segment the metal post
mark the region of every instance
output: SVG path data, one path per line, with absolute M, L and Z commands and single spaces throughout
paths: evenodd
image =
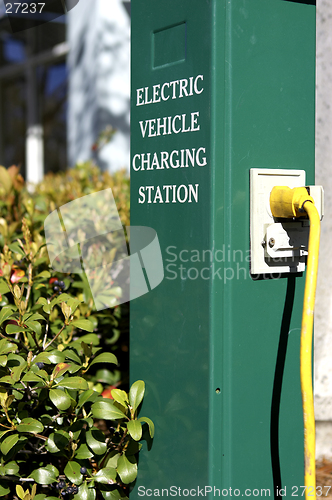
M 157 0 L 136 0 L 132 5 L 131 211 L 131 225 L 152 227 L 157 231 L 164 259 L 165 279 L 157 288 L 131 303 L 131 377 L 146 380 L 147 392 L 141 413 L 154 419 L 156 426 L 154 444 L 140 456 L 138 480 L 132 497 L 136 499 L 148 490 L 153 496 L 172 494 L 213 498 L 220 496 L 301 496 L 303 480 L 303 423 L 299 369 L 300 334 L 304 279 L 302 274 L 278 278 L 274 276 L 254 276 L 250 275 L 249 192 L 249 172 L 251 168 L 305 169 L 308 184 L 314 184 L 315 0 Z
M 27 101 L 27 121 L 26 144 L 26 178 L 27 182 L 36 183 L 42 180 L 44 169 L 43 146 L 43 127 L 40 121 L 40 116 L 38 104 L 38 94 L 37 86 L 36 69 L 33 65 L 29 64 L 29 56 L 26 71 Z M 30 56 L 33 52 L 35 40 L 35 29 L 27 30 L 27 50 Z

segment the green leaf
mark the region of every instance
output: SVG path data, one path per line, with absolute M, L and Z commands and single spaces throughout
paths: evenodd
M 91 363 L 90 362 L 89 369 L 93 364 L 98 363 L 110 363 L 118 365 L 118 361 L 115 355 L 114 354 L 105 352 L 95 357 Z
M 42 423 L 32 418 L 26 418 L 21 421 L 21 422 L 17 427 L 17 431 L 20 432 L 41 433 L 44 429 L 44 427 Z
M 45 446 L 47 450 L 51 453 L 56 453 L 62 450 L 66 447 L 68 443 L 70 438 L 68 433 L 64 431 L 60 430 L 60 431 L 53 433 L 50 434 L 47 441 Z
M 0 380 L 1 381 L 9 383 L 12 385 L 19 381 L 21 375 L 23 370 L 25 369 L 27 363 L 25 362 L 24 364 L 17 366 L 13 367 L 12 370 L 11 375 L 8 377 L 2 377 Z
M 18 464 L 14 461 L 13 461 L 6 463 L 4 467 L 5 471 L 5 474 L 12 475 L 19 475 L 19 468 Z
M 55 466 L 51 464 L 47 464 L 44 468 L 52 472 L 55 476 L 56 477 L 60 476 L 59 475 L 59 471 Z
M 81 348 L 81 343 L 82 341 L 88 344 L 91 344 L 91 342 L 93 346 L 98 346 L 100 342 L 98 335 L 89 333 L 91 334 L 88 334 L 84 335 L 78 339 L 80 340 L 78 342 Z
M 76 462 L 72 461 L 69 461 L 66 466 L 64 470 L 64 473 L 69 480 L 70 481 L 77 485 L 81 485 L 83 478 L 83 476 L 80 471 L 81 466 Z
M 80 358 L 76 353 L 75 351 L 70 349 L 65 349 L 67 350 L 62 351 L 65 355 L 65 357 L 77 363 L 81 364 L 82 362 Z
M 128 396 L 126 392 L 122 390 L 118 389 L 112 389 L 111 392 L 111 394 L 114 400 L 116 401 L 126 408 L 127 407 L 127 403 L 129 403 Z
M 10 489 L 7 482 L 2 480 L 0 480 L 0 495 L 1 497 L 5 496 L 10 493 Z
M 16 241 L 8 245 L 8 246 L 11 251 L 15 253 L 19 253 L 23 256 L 25 256 L 25 253 L 20 244 Z
M 86 402 L 90 401 L 94 402 L 100 396 L 94 390 L 90 389 L 80 394 L 78 402 L 78 408 L 82 407 Z
M 5 321 L 11 316 L 13 315 L 13 311 L 11 307 L 12 306 L 6 306 L 2 308 L 0 312 L 0 325 Z
M 30 320 L 34 320 L 32 321 L 39 320 L 44 320 L 46 321 L 45 317 L 38 313 L 36 313 L 32 314 L 29 318 L 26 319 Z
M 37 375 L 37 374 L 30 371 L 31 372 L 26 373 L 22 379 L 22 382 L 43 382 L 43 379 Z
M 42 330 L 41 324 L 37 321 L 31 320 L 29 318 L 29 320 L 25 322 L 25 325 L 31 330 L 39 335 L 41 334 L 41 330 Z
M 70 363 L 69 369 L 68 370 L 70 374 L 73 374 L 78 372 L 82 367 L 82 364 L 78 365 L 74 363 Z
M 93 332 L 93 325 L 89 320 L 85 319 L 79 319 L 71 322 L 71 326 L 72 325 L 82 330 L 90 332 Z
M 135 412 L 144 397 L 145 388 L 145 384 L 143 380 L 139 380 L 132 384 L 132 385 L 129 392 L 129 402 Z
M 1 355 L 0 358 L 0 366 L 5 367 L 7 363 L 7 356 L 3 355 Z
M 148 424 L 149 430 L 149 432 L 152 439 L 154 436 L 155 429 L 154 424 L 152 420 L 146 417 L 141 417 L 137 420 L 140 422 L 144 422 Z
M 108 420 L 114 420 L 118 419 L 125 418 L 124 413 L 114 405 L 111 401 L 107 400 L 99 400 L 93 404 L 91 409 L 94 417 L 96 418 Z
M 25 382 L 43 382 L 43 379 L 36 374 L 31 372 L 29 372 L 23 376 L 22 381 Z
M 56 298 L 52 300 L 52 304 L 57 304 L 62 302 L 66 302 L 71 299 L 70 295 L 66 293 L 63 293 L 57 297 Z
M 66 377 L 59 382 L 58 382 L 57 386 L 62 387 L 64 387 L 70 389 L 87 390 L 88 388 L 88 384 L 86 380 L 81 377 Z
M 23 487 L 20 485 L 16 485 L 16 492 L 18 496 L 20 499 L 24 500 L 25 494 Z
M 52 402 L 58 409 L 63 410 L 67 410 L 71 405 L 71 400 L 70 396 L 63 391 L 59 389 L 51 389 L 49 393 L 50 398 Z
M 52 378 L 50 379 L 54 379 L 54 380 L 63 375 L 67 372 L 70 367 L 70 364 L 63 362 L 61 362 L 56 365 L 52 373 Z
M 122 496 L 119 491 L 118 489 L 114 489 L 114 488 L 105 490 L 104 488 L 111 488 L 108 486 L 100 486 L 100 489 L 103 496 L 104 500 L 129 500 L 127 496 Z
M 52 310 L 52 304 L 47 303 L 43 305 L 43 310 L 46 314 L 50 314 L 50 313 Z
M 98 369 L 96 373 L 96 380 L 97 380 L 108 385 L 114 385 L 120 378 L 120 373 L 118 370 L 114 370 L 114 372 L 109 371 L 111 370 L 105 369 Z
M 0 306 L 3 307 L 7 305 L 8 305 L 8 297 L 7 297 L 4 295 L 3 294 L 0 298 Z M 1 234 L 0 236 L 0 241 L 1 239 Z
M 8 375 L 9 376 L 4 376 L 0 378 L 0 383 L 7 383 L 11 385 L 13 385 L 17 382 L 12 377 Z
M 74 500 L 95 500 L 96 496 L 96 493 L 94 488 L 88 488 L 86 481 L 85 483 L 80 486 L 78 494 L 75 495 Z
M 89 358 L 92 356 L 92 347 L 84 342 L 81 342 L 81 345 L 83 349 L 84 355 Z
M 108 456 L 108 458 L 106 463 L 106 467 L 116 468 L 117 467 L 117 463 L 120 456 L 120 454 L 115 451 L 112 451 Z
M 71 432 L 72 434 L 72 438 L 74 441 L 78 441 L 78 439 L 83 429 L 87 429 L 93 426 L 93 422 L 94 423 L 92 418 L 88 418 L 84 419 L 85 418 L 79 418 L 78 420 L 68 427 L 67 428 L 67 432 Z
M 46 305 L 47 303 L 47 299 L 43 297 L 39 297 L 37 301 L 37 305 L 38 304 Z
M 98 302 L 104 303 L 106 305 L 111 308 L 115 306 L 119 303 L 117 298 L 114 296 L 110 296 L 110 294 L 106 294 L 98 293 Z
M 71 298 L 67 301 L 67 305 L 72 308 L 72 313 L 74 313 L 80 303 L 82 303 L 82 301 L 80 299 L 76 298 Z
M 140 422 L 136 420 L 132 420 L 127 423 L 128 432 L 134 440 L 138 441 L 141 439 L 142 435 L 142 426 Z
M 128 484 L 129 484 L 134 481 L 137 476 L 137 465 L 136 461 L 134 457 L 130 457 L 129 460 L 124 454 L 119 457 L 117 468 L 117 471 L 123 483 Z
M 35 364 L 38 362 L 42 362 L 46 364 L 50 364 L 52 363 L 50 359 L 49 358 L 49 353 L 47 352 L 40 352 L 33 360 L 33 364 Z
M 43 271 L 40 273 L 36 276 L 35 275 L 35 279 L 38 278 L 46 278 L 46 279 L 51 277 L 51 275 L 49 271 Z
M 115 481 L 117 473 L 116 469 L 107 467 L 100 470 L 93 477 L 95 481 L 104 484 L 113 484 Z
M 52 483 L 57 481 L 57 477 L 55 476 L 54 472 L 46 468 L 39 468 L 37 469 L 36 469 L 31 473 L 29 477 L 33 478 L 38 484 L 52 484 Z
M 1 280 L 0 283 L 0 294 L 5 294 L 9 292 L 10 290 L 7 284 L 4 280 Z
M 75 459 L 80 460 L 88 459 L 93 457 L 94 455 L 94 453 L 89 450 L 88 446 L 84 443 L 80 445 L 75 454 Z
M 0 354 L 6 354 L 10 352 L 14 352 L 17 348 L 16 344 L 10 342 L 6 339 L 1 339 L 0 342 Z
M 86 434 L 86 441 L 90 449 L 97 455 L 101 455 L 105 453 L 107 448 L 107 445 L 105 441 L 105 435 L 99 430 L 95 428 L 90 429 Z
M 65 360 L 65 354 L 62 352 L 56 349 L 52 351 L 47 353 L 50 361 L 51 361 L 51 363 L 55 364 L 66 361 Z
M 47 372 L 43 369 L 38 369 L 38 371 L 34 371 L 34 373 L 41 377 L 44 380 L 49 381 L 49 376 Z M 34 369 L 36 368 L 34 365 Z
M 10 430 L 3 430 L 5 431 L 0 431 L 0 438 L 1 438 L 7 433 L 12 431 Z
M 6 437 L 2 443 L 1 444 L 0 448 L 1 452 L 5 455 L 13 448 L 19 439 L 19 434 L 13 434 L 11 435 Z
M 25 332 L 26 330 L 26 329 L 18 325 L 12 324 L 7 324 L 6 328 L 6 332 L 8 335 L 15 334 L 21 332 Z
M 8 356 L 8 367 L 13 367 L 19 365 L 17 364 L 22 365 L 26 364 L 25 359 L 21 356 L 18 355 L 14 353 L 10 353 Z M 14 364 L 13 362 L 14 360 Z
M 36 291 L 42 288 L 46 288 L 46 285 L 42 283 L 38 284 L 33 288 L 36 290 Z

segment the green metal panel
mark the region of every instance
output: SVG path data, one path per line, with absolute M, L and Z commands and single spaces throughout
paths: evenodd
M 131 498 L 139 498 L 150 487 L 154 496 L 164 488 L 197 488 L 238 489 L 241 497 L 247 489 L 269 489 L 273 498 L 275 487 L 286 488 L 286 497 L 291 496 L 303 482 L 303 431 L 299 371 L 299 349 L 304 277 L 299 275 L 277 279 L 251 279 L 249 258 L 249 169 L 254 167 L 306 169 L 308 183 L 314 183 L 314 109 L 315 7 L 312 1 L 264 0 L 132 0 L 132 115 L 131 224 L 151 226 L 157 231 L 165 265 L 165 280 L 149 293 L 131 302 L 131 378 L 146 380 L 147 392 L 142 413 L 156 421 L 156 435 L 150 451 L 145 450 L 140 458 L 138 480 Z

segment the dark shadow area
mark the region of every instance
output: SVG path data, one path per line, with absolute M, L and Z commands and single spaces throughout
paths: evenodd
M 296 275 L 290 275 L 288 279 L 285 301 L 283 314 L 280 331 L 280 335 L 277 356 L 273 388 L 271 407 L 270 446 L 271 444 L 271 459 L 274 489 L 274 499 L 280 498 L 276 493 L 282 488 L 279 449 L 279 424 L 280 406 L 282 386 L 285 363 L 287 350 L 288 338 L 294 302 L 296 279 Z
M 21 5 L 17 2 L 12 1 L 6 2 L 6 13 L 10 22 L 12 32 L 15 33 L 34 28 L 40 25 L 51 21 L 65 14 L 65 9 L 61 0 L 45 0 L 45 3 L 21 3 Z
M 251 279 L 254 281 L 268 280 L 275 279 L 273 280 L 280 279 L 289 279 L 289 277 L 288 273 L 279 273 L 275 272 L 277 273 L 256 274 L 250 274 Z M 295 277 L 294 278 L 303 276 L 303 272 L 295 272 L 291 275 Z
M 286 1 L 296 3 L 298 3 L 310 5 L 316 5 L 316 0 L 283 0 Z
M 127 12 L 129 17 L 131 17 L 131 2 L 126 0 L 124 0 L 123 3 L 124 6 Z
M 147 444 L 147 448 L 149 452 L 150 451 L 152 447 L 154 438 L 151 438 L 148 426 L 146 423 L 144 423 L 143 428 L 142 436 L 142 440 L 145 440 Z
M 34 28 L 42 24 L 47 23 L 63 15 L 78 4 L 79 0 L 65 0 L 52 0 L 44 0 L 44 2 L 17 2 L 8 0 L 5 5 L 6 9 L 6 13 L 10 23 L 13 34 L 14 33 Z
M 67 11 L 68 11 L 74 8 L 79 2 L 79 0 L 64 0 Z

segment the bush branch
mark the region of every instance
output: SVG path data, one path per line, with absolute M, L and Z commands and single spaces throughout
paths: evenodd
M 59 336 L 67 325 L 65 323 L 60 330 L 51 341 L 47 344 L 46 345 L 44 348 L 45 351 Z

